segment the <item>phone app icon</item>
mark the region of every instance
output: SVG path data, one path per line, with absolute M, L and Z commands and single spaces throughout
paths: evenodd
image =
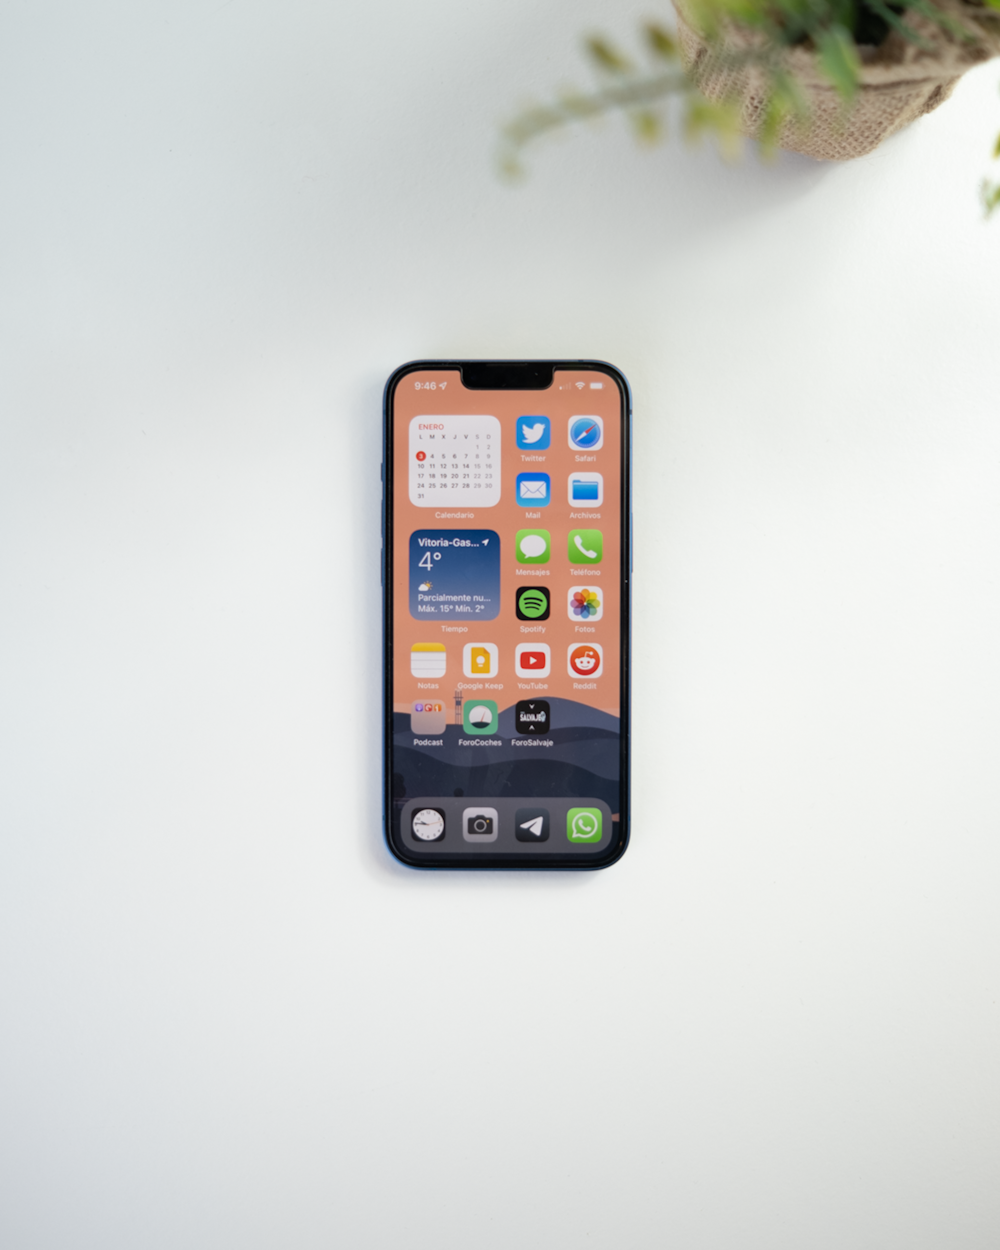
M 411 820 L 411 833 L 415 840 L 422 842 L 431 842 L 443 840 L 445 834 L 445 814 L 443 810 L 438 808 L 422 808 L 413 812 Z
M 600 620 L 603 614 L 603 592 L 598 589 L 581 586 L 574 586 L 569 588 L 567 608 L 569 619 L 577 622 L 596 621 Z
M 515 733 L 522 735 L 535 735 L 548 733 L 551 729 L 551 716 L 550 705 L 547 700 L 526 700 L 515 703 Z
M 541 620 L 548 619 L 550 612 L 550 593 L 547 587 L 526 586 L 516 588 L 516 615 L 518 620 Z
M 515 653 L 515 670 L 518 677 L 546 677 L 550 675 L 551 669 L 551 657 L 549 645 L 540 643 L 526 643 L 517 645 Z
M 574 529 L 569 532 L 568 541 L 568 556 L 571 562 L 576 563 L 598 564 L 602 561 L 603 549 L 603 538 L 601 530 Z
M 585 807 L 569 808 L 567 815 L 567 837 L 569 841 L 580 843 L 592 843 L 600 841 L 602 834 L 602 813 L 599 808 Z
M 598 416 L 574 416 L 569 419 L 568 431 L 569 447 L 579 450 L 597 450 L 603 446 L 603 419 Z
M 586 473 L 578 472 L 570 475 L 568 482 L 568 500 L 571 506 L 600 506 L 603 502 L 603 474 L 591 472 Z
M 550 478 L 547 473 L 529 472 L 518 474 L 516 478 L 516 497 L 519 505 L 528 508 L 549 506 L 550 500 Z
M 571 677 L 586 678 L 595 678 L 601 676 L 603 671 L 603 652 L 600 644 L 570 644 L 568 651 L 568 672 Z
M 522 808 L 515 811 L 515 831 L 517 840 L 521 842 L 540 842 L 548 840 L 550 831 L 550 815 L 548 809 L 536 808 Z
M 462 823 L 464 840 L 468 842 L 491 842 L 496 841 L 498 834 L 498 814 L 496 809 L 483 807 L 464 809 Z
M 447 709 L 444 703 L 440 701 L 418 701 L 412 704 L 411 717 L 411 729 L 414 734 L 429 735 L 440 735 L 444 733 L 447 722 Z
M 498 649 L 496 645 L 491 643 L 466 643 L 463 649 L 463 672 L 466 677 L 475 678 L 475 677 L 492 678 L 497 675 L 498 667 Z
M 547 563 L 550 557 L 550 531 L 538 529 L 525 529 L 517 532 L 515 540 L 516 551 L 518 560 L 524 563 Z
M 443 643 L 417 643 L 411 648 L 410 659 L 411 676 L 422 679 L 434 679 L 443 677 L 446 672 L 446 649 Z
M 499 716 L 497 704 L 494 700 L 480 699 L 467 699 L 463 706 L 463 726 L 465 733 L 473 735 L 484 735 L 497 734 L 499 727 Z
M 546 450 L 550 445 L 550 419 L 545 416 L 534 416 L 527 415 L 518 417 L 516 425 L 516 444 L 518 448 L 525 450 Z

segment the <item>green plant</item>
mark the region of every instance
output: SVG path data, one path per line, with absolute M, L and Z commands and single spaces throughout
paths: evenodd
M 772 151 L 790 126 L 806 131 L 813 122 L 810 101 L 790 63 L 793 51 L 808 51 L 840 99 L 844 118 L 850 114 L 862 85 L 865 59 L 893 34 L 931 55 L 937 43 L 996 50 L 1000 45 L 1000 0 L 703 0 L 682 0 L 684 14 L 705 38 L 711 50 L 709 69 L 753 72 L 761 95 L 761 108 L 752 134 L 765 154 Z M 660 23 L 648 23 L 642 31 L 643 57 L 631 57 L 602 35 L 586 39 L 586 54 L 600 81 L 592 91 L 564 91 L 556 100 L 525 108 L 501 130 L 501 166 L 508 175 L 521 173 L 523 149 L 541 135 L 616 111 L 626 114 L 639 141 L 653 144 L 665 134 L 664 100 L 679 96 L 683 131 L 690 140 L 713 134 L 727 153 L 738 148 L 741 131 L 740 100 L 734 96 L 710 99 L 700 90 L 705 75 L 686 66 L 675 35 Z M 982 200 L 987 216 L 1000 207 L 1000 182 L 983 181 Z M 992 156 L 1000 160 L 1000 136 Z

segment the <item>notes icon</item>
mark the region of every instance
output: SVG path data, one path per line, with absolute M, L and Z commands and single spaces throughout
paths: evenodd
M 423 679 L 434 679 L 443 677 L 446 672 L 446 649 L 444 644 L 438 643 L 419 643 L 413 645 L 410 655 L 410 666 L 412 676 Z

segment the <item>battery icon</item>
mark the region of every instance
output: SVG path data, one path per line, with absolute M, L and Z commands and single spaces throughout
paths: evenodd
M 590 382 L 590 389 L 603 389 L 603 382 Z

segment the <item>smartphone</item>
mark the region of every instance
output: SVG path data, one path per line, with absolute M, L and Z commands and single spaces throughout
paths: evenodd
M 622 372 L 598 361 L 451 361 L 414 361 L 396 370 L 386 383 L 384 403 L 383 515 L 385 831 L 391 853 L 408 865 L 428 868 L 581 870 L 606 867 L 622 857 L 629 837 L 630 392 Z

